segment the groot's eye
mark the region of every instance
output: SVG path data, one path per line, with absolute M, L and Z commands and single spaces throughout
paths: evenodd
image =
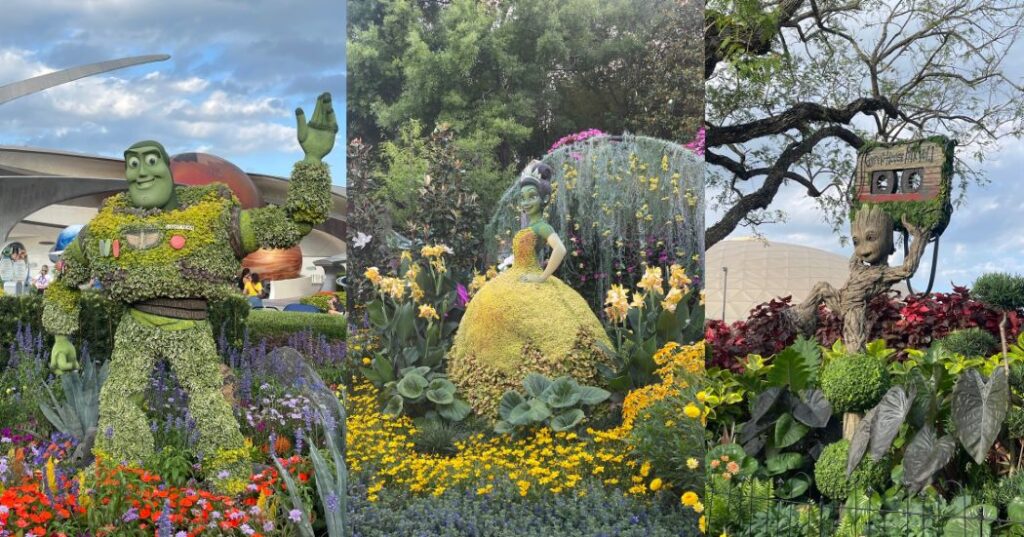
M 138 157 L 133 157 L 129 158 L 127 163 L 128 167 L 134 169 L 139 167 L 140 161 Z
M 159 160 L 159 158 L 155 155 L 147 155 L 145 161 L 148 167 L 149 166 L 155 166 Z

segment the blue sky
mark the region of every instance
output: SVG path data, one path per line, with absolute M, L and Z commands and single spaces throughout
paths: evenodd
M 294 109 L 301 106 L 310 118 L 319 93 L 331 91 L 339 121 L 344 122 L 346 13 L 344 0 L 182 0 L 171 2 L 152 0 L 5 0 L 0 25 L 0 85 L 73 66 L 128 56 L 165 53 L 172 59 L 91 77 L 0 105 L 0 144 L 31 146 L 118 157 L 133 142 L 147 138 L 163 142 L 171 154 L 197 150 L 218 155 L 248 171 L 288 177 L 292 164 L 303 156 L 295 137 Z M 332 167 L 335 184 L 344 184 L 345 132 L 343 123 L 334 151 L 325 159 Z

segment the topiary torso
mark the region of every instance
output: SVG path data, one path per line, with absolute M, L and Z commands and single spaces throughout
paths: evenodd
M 240 247 L 237 218 L 239 202 L 222 184 L 198 187 L 176 187 L 180 208 L 168 211 L 139 209 L 130 206 L 126 194 L 111 196 L 104 204 L 98 214 L 81 233 L 79 239 L 89 266 L 76 268 L 74 260 L 67 260 L 64 269 L 72 280 L 87 281 L 89 277 L 97 277 L 108 295 L 115 300 L 130 304 L 154 298 L 194 298 L 217 299 L 234 292 L 234 281 L 240 268 L 239 253 Z M 116 257 L 113 244 L 115 240 L 120 244 Z M 89 273 L 74 277 L 76 270 Z
M 846 468 L 850 444 L 849 440 L 841 440 L 826 446 L 814 467 L 815 485 L 822 494 L 834 500 L 841 501 L 846 499 L 851 491 L 855 489 L 882 491 L 889 482 L 892 466 L 891 458 L 886 457 L 879 461 L 874 461 L 870 456 L 865 457 L 848 478 L 846 474 Z

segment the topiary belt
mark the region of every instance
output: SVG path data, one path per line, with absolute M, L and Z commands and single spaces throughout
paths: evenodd
M 142 312 L 175 319 L 194 320 L 204 320 L 208 318 L 207 300 L 198 298 L 181 299 L 163 298 L 155 298 L 133 304 L 131 307 Z

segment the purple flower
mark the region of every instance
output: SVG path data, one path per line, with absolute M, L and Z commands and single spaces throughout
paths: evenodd
M 302 519 L 302 512 L 298 509 L 294 509 L 289 512 L 289 519 L 294 522 L 299 523 Z
M 458 306 L 463 309 L 469 301 L 469 297 L 467 288 L 460 283 L 457 285 L 457 289 L 459 300 Z
M 123 514 L 121 518 L 123 522 L 131 522 L 138 519 L 139 517 L 137 509 L 134 507 L 130 508 Z
M 157 533 L 158 537 L 171 537 L 173 529 L 173 526 L 170 520 L 170 509 L 169 501 L 165 500 L 163 508 L 157 522 Z

